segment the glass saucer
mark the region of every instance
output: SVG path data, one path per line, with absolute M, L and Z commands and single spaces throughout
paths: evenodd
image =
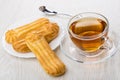
M 68 34 L 65 36 L 64 37 L 61 42 L 60 46 L 62 53 L 63 53 L 69 58 L 73 60 L 78 62 L 87 64 L 98 63 L 103 61 L 114 55 L 118 50 L 119 46 L 119 37 L 115 32 L 111 31 L 111 33 L 110 31 L 108 37 L 109 37 L 106 43 L 104 44 L 107 44 L 109 47 L 109 49 L 101 49 L 103 50 L 99 52 L 101 53 L 97 53 L 99 54 L 94 56 L 89 56 L 83 55 L 84 53 L 78 48 L 77 48 L 71 40 Z M 110 47 L 111 46 L 113 47 Z

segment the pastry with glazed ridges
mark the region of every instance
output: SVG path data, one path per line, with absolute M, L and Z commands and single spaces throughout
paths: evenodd
M 48 43 L 58 36 L 59 30 L 59 26 L 55 23 L 50 23 L 43 25 L 43 26 L 36 30 L 32 31 L 32 32 L 27 34 L 26 36 L 31 36 L 31 33 L 36 33 L 38 35 L 44 36 Z M 30 50 L 27 46 L 24 38 L 22 39 L 20 39 L 16 41 L 14 41 L 12 45 L 15 51 L 16 50 L 18 52 L 26 53 L 31 51 Z
M 13 42 L 23 38 L 25 38 L 26 34 L 31 32 L 32 31 L 39 29 L 39 28 L 45 24 L 49 23 L 49 20 L 46 18 L 41 18 L 37 20 L 28 24 L 24 25 L 14 29 L 8 30 L 5 35 L 5 38 L 6 42 L 12 44 Z
M 61 61 L 50 47 L 48 43 L 44 37 L 44 36 L 37 35 L 36 33 L 32 33 L 31 36 L 26 36 L 25 40 L 27 45 L 32 52 L 33 52 L 43 68 L 47 73 L 53 76 L 59 76 L 64 74 L 66 69 L 64 63 Z

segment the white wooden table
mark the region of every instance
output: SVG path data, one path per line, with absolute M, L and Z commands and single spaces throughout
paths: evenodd
M 4 50 L 2 46 L 2 42 L 0 41 L 0 80 L 120 80 L 120 53 L 119 51 L 111 58 L 104 62 L 97 64 L 87 65 L 75 62 L 69 59 L 64 55 L 61 52 L 59 46 L 55 51 L 56 53 L 59 57 L 65 64 L 67 69 L 66 73 L 62 76 L 58 77 L 52 77 L 45 73 L 45 72 L 40 65 L 36 59 L 25 59 L 14 57 L 10 55 Z M 120 34 L 120 14 L 120 0 L 0 0 L 0 40 L 1 40 L 4 32 L 8 26 L 22 19 L 24 19 L 30 17 L 34 17 L 38 16 L 42 17 L 43 15 L 38 9 L 40 5 L 45 5 L 50 9 L 55 10 L 59 12 L 62 12 L 74 15 L 81 12 L 97 12 L 102 14 L 106 16 L 108 19 L 110 23 L 110 28 Z M 64 26 L 68 25 L 67 24 L 67 21 L 66 19 Z

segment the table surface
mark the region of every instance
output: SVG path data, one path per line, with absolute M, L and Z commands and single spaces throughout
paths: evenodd
M 40 65 L 37 60 L 38 59 L 26 59 L 14 57 L 10 55 L 3 49 L 2 45 L 2 41 L 0 41 L 0 80 L 120 80 L 120 51 L 119 51 L 111 58 L 101 63 L 97 64 L 89 64 L 89 65 L 78 63 L 69 59 L 61 52 L 59 46 L 55 51 L 56 53 L 63 62 L 65 63 L 67 70 L 65 74 L 59 77 L 54 77 L 47 75 Z M 119 34 L 120 32 L 120 14 L 120 0 L 59 0 L 61 1 L 53 0 L 0 0 L 0 39 L 2 40 L 3 33 L 4 33 L 9 25 L 13 24 L 17 21 L 27 18 L 39 16 L 40 17 L 44 17 L 44 15 L 38 10 L 39 6 L 44 5 L 48 7 L 49 9 L 58 11 L 59 12 L 67 13 L 73 15 L 74 15 L 81 12 L 95 12 L 100 13 L 106 16 L 108 19 L 110 23 L 110 28 Z M 62 17 L 63 21 L 63 26 L 66 27 L 67 25 L 68 19 L 63 19 Z

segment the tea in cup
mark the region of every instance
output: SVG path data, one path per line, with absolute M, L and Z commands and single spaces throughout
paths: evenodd
M 108 37 L 107 37 L 109 25 L 108 20 L 102 15 L 97 13 L 87 12 L 85 13 L 81 13 L 77 15 L 70 19 L 68 26 L 68 32 L 73 43 L 82 51 L 86 54 L 89 55 L 94 55 L 98 53 L 99 50 L 100 52 L 101 46 L 103 49 L 103 46 L 107 40 Z

